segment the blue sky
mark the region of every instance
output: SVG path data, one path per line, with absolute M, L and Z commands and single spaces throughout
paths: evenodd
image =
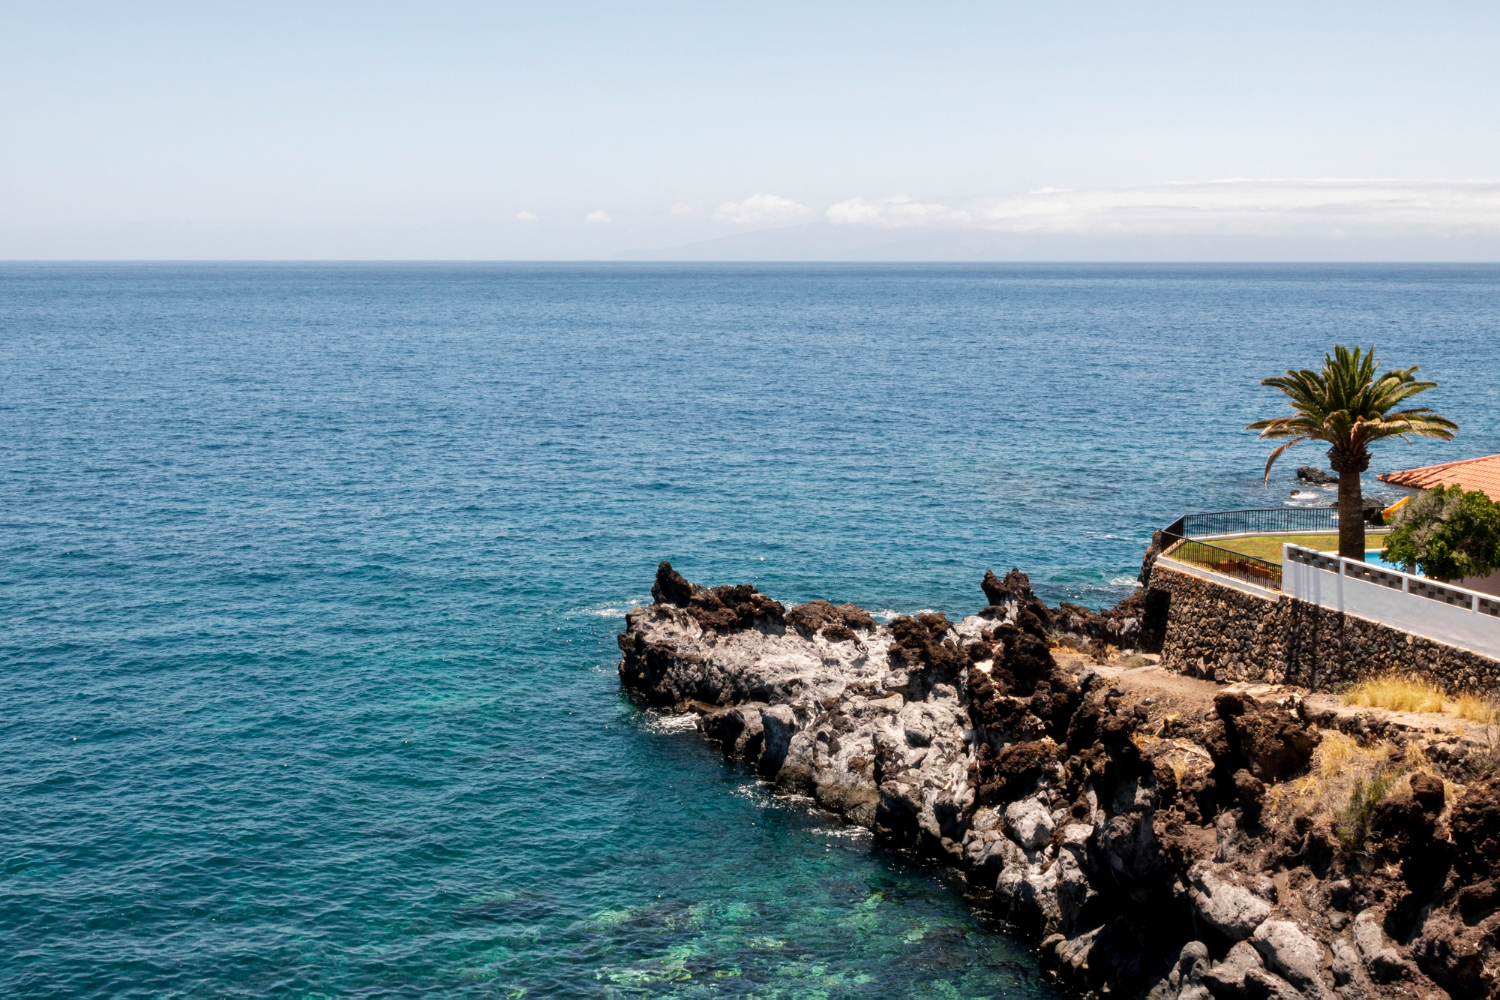
M 0 258 L 329 258 L 546 259 L 620 256 L 1177 259 L 1500 259 L 1500 4 L 599 4 L 335 3 L 109 4 L 63 3 L 0 5 Z

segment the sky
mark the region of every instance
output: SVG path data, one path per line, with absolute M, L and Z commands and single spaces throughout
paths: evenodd
M 733 3 L 279 3 L 0 3 L 0 259 L 841 259 L 1500 260 L 1500 3 Z

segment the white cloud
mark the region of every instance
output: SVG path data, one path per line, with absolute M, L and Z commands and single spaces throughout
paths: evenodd
M 830 223 L 844 225 L 866 225 L 890 228 L 901 228 L 921 226 L 964 226 L 974 221 L 969 212 L 934 203 L 923 203 L 903 194 L 876 200 L 856 198 L 838 203 L 829 208 L 825 214 Z
M 1209 182 L 1183 182 L 1126 188 L 1070 190 L 1046 188 L 1020 195 L 972 199 L 960 208 L 898 196 L 875 200 L 856 198 L 832 206 L 825 216 L 835 224 L 901 228 L 923 227 L 969 228 L 1018 233 L 1303 235 L 1339 236 L 1352 234 L 1429 232 L 1476 233 L 1500 231 L 1500 182 L 1427 182 L 1345 179 L 1229 179 Z
M 677 203 L 672 206 L 670 210 L 671 214 L 688 214 L 692 211 L 691 206 L 684 203 Z
M 1204 183 L 1176 183 L 1137 188 L 1093 191 L 1042 190 L 1022 196 L 989 200 L 977 208 L 981 226 L 1014 231 L 1157 233 L 1234 233 L 1279 234 L 1303 232 L 1332 235 L 1353 230 L 1472 230 L 1500 228 L 1500 182 L 1423 182 L 1331 179 L 1234 179 Z
M 739 202 L 726 202 L 720 205 L 711 218 L 717 221 L 749 226 L 765 226 L 784 225 L 808 220 L 817 216 L 813 210 L 784 197 L 767 194 L 755 194 Z
M 523 211 L 517 214 L 516 219 L 523 222 L 532 222 L 537 221 L 537 216 L 529 211 Z
M 584 221 L 590 223 L 609 223 L 613 220 L 602 210 L 598 210 L 588 214 L 584 217 Z

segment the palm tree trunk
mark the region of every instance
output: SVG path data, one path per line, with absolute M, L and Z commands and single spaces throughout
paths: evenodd
M 1359 471 L 1340 471 L 1338 485 L 1339 530 L 1339 554 L 1346 558 L 1363 561 L 1365 557 L 1365 532 L 1360 475 Z

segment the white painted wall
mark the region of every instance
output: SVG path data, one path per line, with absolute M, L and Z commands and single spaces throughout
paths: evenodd
M 1460 585 L 1467 589 L 1491 595 L 1500 596 L 1500 569 L 1485 576 L 1465 578 Z
M 1428 580 L 1413 575 L 1369 567 L 1363 563 L 1290 545 L 1283 545 L 1282 591 L 1289 596 L 1494 658 L 1500 658 L 1500 617 L 1480 609 L 1500 610 L 1500 603 L 1494 596 Z M 1450 604 L 1411 591 L 1438 586 L 1460 605 Z M 1351 574 L 1369 571 L 1385 583 L 1356 578 Z M 1303 560 L 1314 558 L 1318 565 L 1309 565 Z

